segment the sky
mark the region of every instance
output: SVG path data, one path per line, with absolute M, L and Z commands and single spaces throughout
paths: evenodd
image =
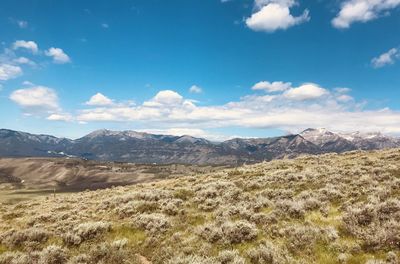
M 219 141 L 234 137 L 267 137 L 299 132 L 310 127 L 342 132 L 363 131 L 400 135 L 400 0 L 157 0 L 79 1 L 57 0 L 1 0 L 0 5 L 0 127 L 4 128 L 71 138 L 78 138 L 96 129 L 134 130 L 160 134 L 190 135 Z

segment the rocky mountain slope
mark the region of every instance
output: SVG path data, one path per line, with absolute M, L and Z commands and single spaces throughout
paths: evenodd
M 200 164 L 234 164 L 251 163 L 287 157 L 294 157 L 304 154 L 317 154 L 333 152 L 338 153 L 353 150 L 367 150 L 400 147 L 400 139 L 376 133 L 363 134 L 358 132 L 346 134 L 329 132 L 325 129 L 308 129 L 299 134 L 268 138 L 262 138 L 246 139 L 238 138 L 218 143 L 212 142 L 205 139 L 185 136 L 157 135 L 132 131 L 121 131 L 99 130 L 78 139 L 73 140 L 45 135 L 35 135 L 27 133 L 3 129 L 0 132 L 0 157 L 78 157 L 92 160 L 166 164 L 173 163 Z

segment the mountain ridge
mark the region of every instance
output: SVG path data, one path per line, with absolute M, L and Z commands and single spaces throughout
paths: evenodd
M 206 139 L 185 135 L 181 136 L 153 134 L 129 130 L 121 131 L 115 131 L 103 129 L 94 131 L 78 139 L 59 138 L 54 136 L 41 134 L 39 135 L 6 129 L 0 129 L 0 157 L 77 157 L 92 160 L 129 162 L 140 163 L 158 163 L 163 164 L 176 163 L 199 164 L 234 164 L 251 163 L 287 157 L 292 158 L 304 154 L 320 154 L 333 152 L 338 153 L 354 150 L 369 150 L 400 147 L 400 138 L 386 136 L 380 133 L 362 133 L 358 132 L 346 133 L 337 133 L 321 128 L 317 129 L 309 128 L 297 134 L 264 138 L 236 138 L 220 142 L 212 142 Z

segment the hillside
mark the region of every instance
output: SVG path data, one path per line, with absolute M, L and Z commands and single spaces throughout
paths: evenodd
M 267 138 L 237 138 L 221 142 L 211 142 L 205 139 L 188 136 L 157 135 L 133 131 L 119 131 L 101 130 L 95 131 L 81 138 L 74 140 L 46 135 L 36 135 L 12 130 L 0 129 L 0 157 L 77 157 L 92 160 L 143 163 L 171 164 L 226 165 L 240 165 L 246 163 L 254 163 L 287 157 L 292 158 L 304 154 L 340 153 L 353 150 L 370 150 L 400 147 L 400 139 L 378 133 L 334 133 L 325 129 L 307 129 L 298 134 Z
M 0 158 L 0 190 L 10 189 L 11 190 L 35 190 L 56 189 L 56 191 L 82 191 L 88 189 L 94 190 L 108 187 L 126 185 L 146 182 L 173 177 L 179 177 L 205 173 L 214 171 L 223 167 L 209 166 L 185 165 L 174 164 L 168 165 L 140 164 L 113 162 L 105 162 L 84 160 L 77 158 Z
M 235 169 L 226 169 L 204 175 L 189 176 L 143 184 L 70 194 L 51 196 L 13 205 L 0 204 L 0 263 L 185 263 L 189 264 L 206 263 L 329 263 L 398 263 L 400 254 L 400 149 L 367 152 L 355 151 L 342 154 L 328 154 L 317 156 L 304 156 L 291 160 L 278 160 L 245 166 Z

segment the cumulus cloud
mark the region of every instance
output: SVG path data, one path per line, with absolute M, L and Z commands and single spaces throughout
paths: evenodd
M 374 68 L 380 68 L 385 66 L 388 65 L 394 64 L 396 60 L 400 58 L 400 53 L 398 49 L 394 48 L 391 49 L 385 53 L 381 54 L 380 56 L 376 57 L 371 60 L 371 63 Z
M 45 51 L 45 55 L 53 58 L 53 61 L 54 63 L 63 64 L 71 62 L 70 57 L 60 48 L 56 48 L 52 47 Z
M 160 91 L 153 98 L 138 105 L 125 105 L 118 102 L 109 107 L 97 107 L 80 110 L 76 119 L 81 122 L 101 121 L 130 122 L 141 123 L 147 126 L 160 128 L 163 134 L 174 134 L 169 129 L 180 128 L 191 129 L 182 134 L 200 135 L 199 129 L 206 130 L 216 128 L 236 127 L 257 128 L 271 128 L 289 131 L 295 131 L 310 127 L 324 127 L 339 131 L 352 131 L 361 129 L 365 131 L 381 131 L 391 133 L 400 133 L 400 113 L 388 109 L 380 110 L 363 110 L 363 104 L 355 101 L 348 93 L 351 91 L 347 88 L 327 89 L 316 84 L 308 83 L 279 92 L 273 95 L 258 95 L 254 94 L 242 97 L 239 101 L 234 101 L 221 105 L 201 106 L 171 90 Z M 201 137 L 211 137 L 208 132 Z M 179 134 L 176 130 L 175 134 Z
M 307 9 L 303 11 L 302 15 L 298 16 L 293 16 L 290 11 L 291 7 L 297 3 L 295 1 L 285 0 L 256 0 L 255 2 L 256 12 L 249 17 L 245 20 L 247 26 L 251 29 L 257 31 L 273 32 L 277 30 L 284 30 L 290 27 L 306 22 L 310 20 L 309 13 Z
M 196 85 L 192 85 L 189 89 L 189 92 L 192 93 L 202 93 L 203 89 L 202 91 L 202 88 Z
M 12 47 L 13 47 L 14 50 L 21 49 L 26 49 L 30 51 L 35 54 L 36 53 L 39 51 L 38 46 L 34 41 L 33 41 L 18 40 L 14 42 Z
M 10 99 L 19 105 L 25 112 L 30 114 L 41 113 L 54 113 L 60 110 L 57 93 L 52 89 L 47 87 L 41 86 L 34 86 L 34 87 L 15 90 L 10 96 Z
M 347 0 L 342 2 L 341 8 L 339 12 L 336 17 L 332 21 L 332 25 L 337 28 L 349 28 L 352 23 L 359 22 L 366 22 L 377 18 L 383 15 L 389 14 L 389 10 L 393 9 L 400 6 L 400 0 Z
M 21 75 L 23 71 L 22 71 L 21 67 L 9 64 L 0 64 L 0 80 L 3 81 L 7 81 L 7 80 L 15 78 Z
M 159 92 L 151 99 L 151 100 L 144 103 L 145 106 L 153 106 L 172 105 L 177 105 L 182 103 L 183 99 L 181 95 L 174 91 L 170 90 L 164 90 Z
M 295 100 L 302 101 L 307 100 L 316 99 L 328 94 L 329 92 L 325 89 L 318 86 L 317 84 L 310 83 L 308 84 L 304 84 L 298 87 L 287 90 L 284 94 L 285 97 L 291 100 Z
M 100 93 L 97 93 L 91 97 L 85 104 L 87 105 L 94 106 L 103 106 L 112 105 L 113 103 L 113 101 L 107 97 Z
M 68 122 L 73 120 L 73 118 L 71 114 L 65 113 L 60 113 L 58 114 L 57 113 L 49 115 L 46 119 L 52 121 L 63 121 Z
M 290 82 L 284 83 L 286 82 L 276 81 L 271 83 L 271 82 L 266 81 L 262 81 L 257 83 L 251 88 L 254 90 L 263 90 L 267 92 L 279 92 L 284 91 L 290 88 L 292 84 Z

